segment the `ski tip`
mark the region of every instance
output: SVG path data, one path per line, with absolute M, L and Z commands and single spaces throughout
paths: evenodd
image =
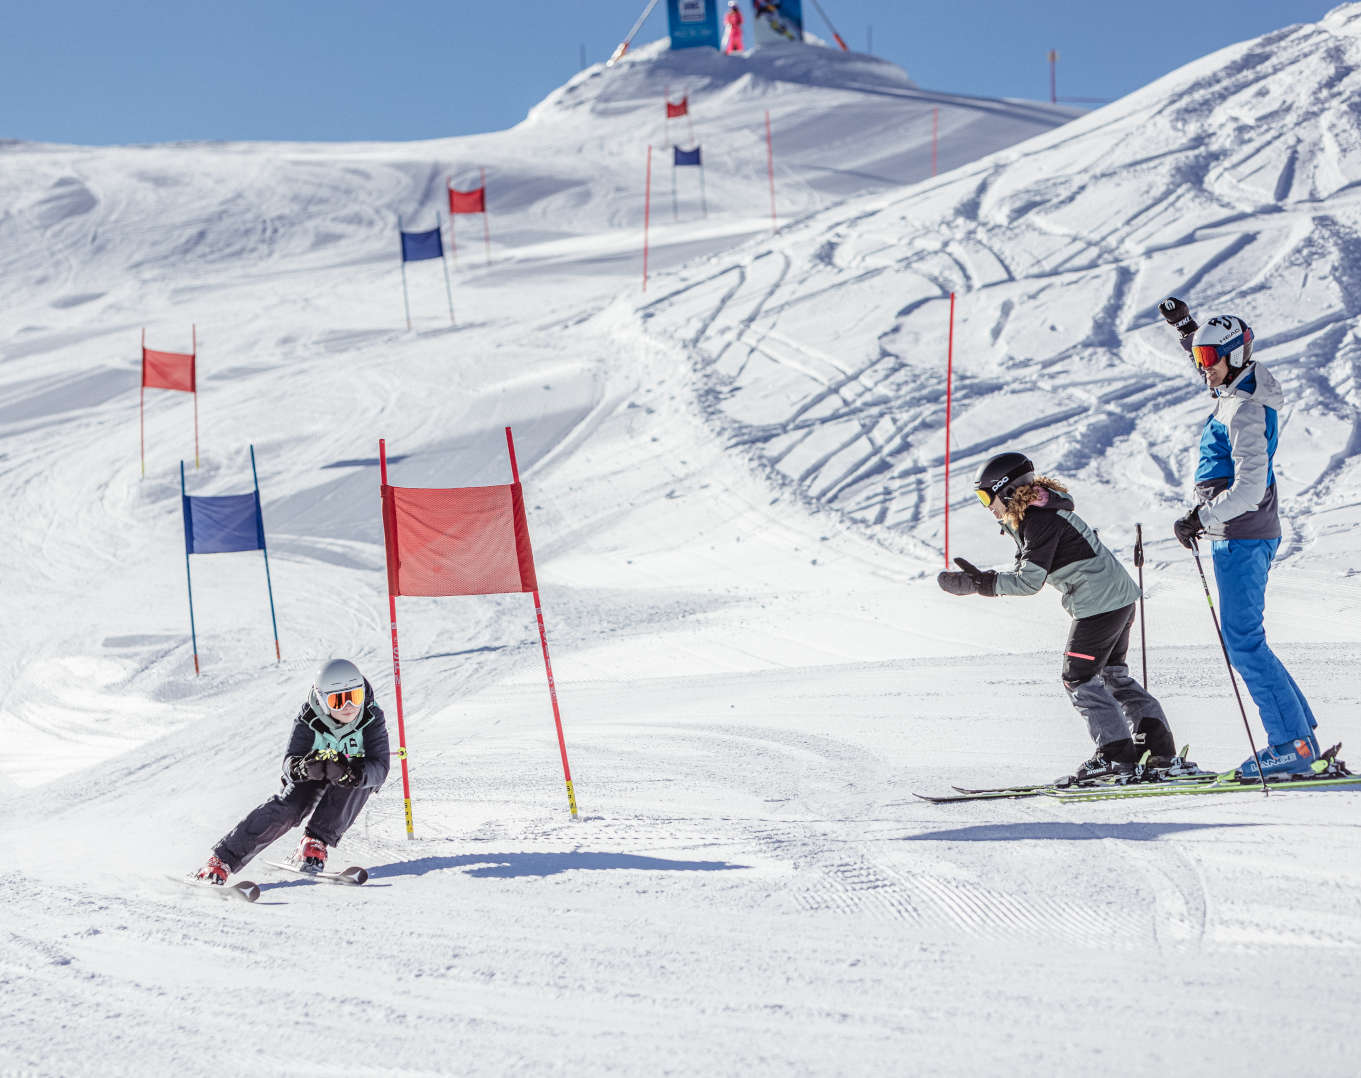
M 229 885 L 229 889 L 235 892 L 242 900 L 252 903 L 256 901 L 260 896 L 260 889 L 258 885 L 251 881 L 240 881 L 236 883 Z
M 351 866 L 341 871 L 339 875 L 354 885 L 361 885 L 368 881 L 369 875 L 367 869 L 359 866 Z

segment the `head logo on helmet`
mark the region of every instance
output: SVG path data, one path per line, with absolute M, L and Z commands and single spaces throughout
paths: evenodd
M 1198 328 L 1192 338 L 1191 345 L 1192 357 L 1198 368 L 1203 371 L 1215 367 L 1220 361 L 1226 361 L 1231 372 L 1241 372 L 1252 360 L 1253 333 L 1245 321 L 1236 316 L 1217 315 Z

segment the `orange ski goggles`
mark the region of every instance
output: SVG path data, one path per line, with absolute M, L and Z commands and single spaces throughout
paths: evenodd
M 340 710 L 348 703 L 353 703 L 358 709 L 364 706 L 365 691 L 362 685 L 351 689 L 326 694 L 326 703 L 329 708 L 336 711 Z

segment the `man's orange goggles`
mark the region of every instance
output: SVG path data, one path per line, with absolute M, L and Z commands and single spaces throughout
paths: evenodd
M 1211 368 L 1218 364 L 1231 349 L 1227 350 L 1222 354 L 1218 345 L 1197 345 L 1192 348 L 1193 359 L 1199 368 L 1206 369 Z
M 348 703 L 352 703 L 361 709 L 364 703 L 365 693 L 364 687 L 361 686 L 339 692 L 328 693 L 326 697 L 327 706 L 333 710 L 340 710 Z

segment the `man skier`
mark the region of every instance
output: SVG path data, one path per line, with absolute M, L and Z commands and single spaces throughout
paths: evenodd
M 1244 778 L 1311 773 L 1319 754 L 1315 720 L 1306 698 L 1266 641 L 1263 622 L 1267 577 L 1281 537 L 1274 463 L 1283 393 L 1275 377 L 1252 358 L 1253 332 L 1241 318 L 1221 314 L 1198 326 L 1184 301 L 1170 296 L 1159 304 L 1160 314 L 1180 333 L 1180 343 L 1215 398 L 1215 408 L 1202 426 L 1195 480 L 1197 505 L 1172 525 L 1175 536 L 1188 550 L 1201 534 L 1210 538 L 1223 640 L 1233 668 L 1237 670 L 1257 707 L 1270 744 L 1239 768 Z
M 212 854 L 194 878 L 210 884 L 223 885 L 230 873 L 239 871 L 257 854 L 306 819 L 307 824 L 292 863 L 305 872 L 323 872 L 329 847 L 337 844 L 355 820 L 371 794 L 385 782 L 390 766 L 388 738 L 383 713 L 373 698 L 371 686 L 351 661 L 333 658 L 320 668 L 307 698 L 294 721 L 282 768 L 283 790 L 254 809 L 213 847 Z
M 1033 463 L 1018 451 L 994 456 L 979 469 L 973 490 L 1017 545 L 1015 567 L 1011 572 L 981 571 L 963 558 L 954 559 L 961 571 L 943 571 L 938 576 L 939 587 L 954 595 L 978 594 L 986 597 L 1035 595 L 1046 582 L 1059 591 L 1063 607 L 1073 619 L 1062 664 L 1062 684 L 1073 705 L 1084 718 L 1097 751 L 1073 773 L 1073 781 L 1129 772 L 1147 752 L 1157 766 L 1166 766 L 1177 753 L 1162 705 L 1132 677 L 1125 660 L 1139 591 L 1131 577 L 1075 510 L 1066 487 L 1050 477 L 1036 476 Z
M 743 36 L 743 19 L 738 6 L 737 0 L 729 0 L 727 13 L 724 19 L 723 52 L 727 54 L 742 52 L 744 47 Z

